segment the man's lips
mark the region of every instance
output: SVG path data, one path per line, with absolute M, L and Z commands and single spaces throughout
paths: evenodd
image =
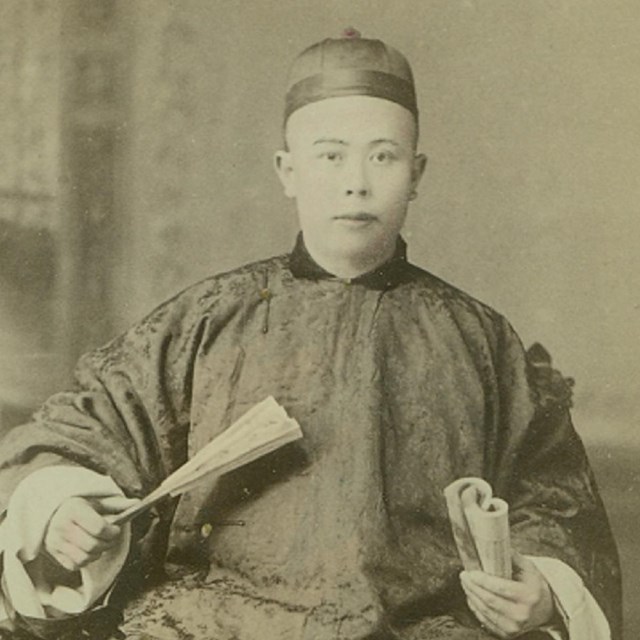
M 351 213 L 341 214 L 333 217 L 336 220 L 341 220 L 361 222 L 372 222 L 377 220 L 379 218 L 373 214 L 365 212 L 357 212 Z

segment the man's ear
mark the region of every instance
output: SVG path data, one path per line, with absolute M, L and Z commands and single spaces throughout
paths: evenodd
M 414 159 L 413 167 L 412 172 L 412 188 L 416 190 L 421 179 L 424 174 L 426 168 L 427 162 L 427 156 L 423 154 L 417 154 Z
M 295 196 L 294 176 L 293 175 L 294 171 L 292 159 L 290 151 L 280 150 L 275 153 L 274 158 L 274 167 L 282 185 L 286 196 L 293 199 Z

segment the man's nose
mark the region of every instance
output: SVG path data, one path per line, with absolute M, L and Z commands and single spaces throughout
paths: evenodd
M 347 196 L 354 196 L 365 197 L 369 195 L 371 191 L 370 185 L 367 174 L 365 163 L 360 160 L 350 162 L 346 169 L 345 184 L 345 191 Z
M 347 196 L 357 195 L 361 197 L 365 197 L 369 194 L 369 190 L 367 187 L 363 186 L 361 187 L 356 189 L 352 189 L 348 188 L 346 191 Z

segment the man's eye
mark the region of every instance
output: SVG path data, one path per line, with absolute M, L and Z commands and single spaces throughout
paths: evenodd
M 332 151 L 328 151 L 323 153 L 319 155 L 319 157 L 330 162 L 338 162 L 342 159 L 342 155 L 338 152 Z
M 394 154 L 387 151 L 381 151 L 373 154 L 371 158 L 372 162 L 379 164 L 387 164 L 393 161 L 395 158 Z

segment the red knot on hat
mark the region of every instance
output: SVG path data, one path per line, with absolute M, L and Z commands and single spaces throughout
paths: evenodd
M 361 33 L 356 29 L 352 27 L 348 27 L 344 29 L 342 33 L 342 37 L 347 38 L 359 38 L 361 37 Z

